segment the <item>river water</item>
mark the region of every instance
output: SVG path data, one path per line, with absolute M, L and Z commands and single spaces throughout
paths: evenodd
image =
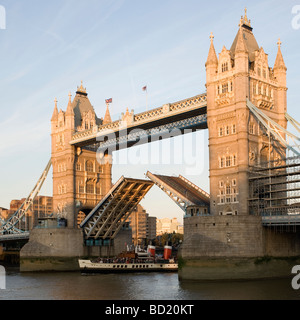
M 291 285 L 291 279 L 264 280 L 258 281 L 226 282 L 201 283 L 193 282 L 179 282 L 177 274 L 166 274 L 158 273 L 148 274 L 144 273 L 136 274 L 112 274 L 82 275 L 79 273 L 60 273 L 22 274 L 15 270 L 7 270 L 6 275 L 6 290 L 0 290 L 0 300 L 118 300 L 132 301 L 135 300 L 152 300 L 156 301 L 169 300 L 181 301 L 188 300 L 300 300 L 300 290 L 294 290 Z

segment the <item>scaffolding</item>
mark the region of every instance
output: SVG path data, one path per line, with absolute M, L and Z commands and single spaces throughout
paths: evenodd
M 300 157 L 295 157 L 291 158 L 288 158 L 280 163 L 277 161 L 269 161 L 251 169 L 249 177 L 249 212 L 253 215 L 259 215 L 264 217 L 269 216 L 277 216 L 300 215 Z

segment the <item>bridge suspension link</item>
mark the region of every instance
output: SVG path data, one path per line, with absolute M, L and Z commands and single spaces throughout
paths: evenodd
M 299 144 L 300 138 L 288 131 L 266 115 L 263 111 L 258 108 L 247 99 L 247 105 L 249 109 L 255 116 L 258 120 L 265 128 L 268 132 L 268 134 L 272 135 L 277 141 L 281 142 L 283 146 L 292 151 L 296 156 L 300 156 L 300 146 Z M 286 119 L 299 131 L 296 125 L 300 124 L 287 114 L 286 115 Z M 290 144 L 284 136 L 288 137 L 288 138 L 294 142 L 294 145 L 290 145 Z
M 46 179 L 52 164 L 51 160 L 51 158 L 46 167 L 38 181 L 28 197 L 18 210 L 15 213 L 8 221 L 1 223 L 0 221 L 0 235 L 6 234 L 20 234 L 26 232 L 15 227 L 21 221 L 28 211 L 30 207 L 33 203 L 35 199 L 38 195 Z

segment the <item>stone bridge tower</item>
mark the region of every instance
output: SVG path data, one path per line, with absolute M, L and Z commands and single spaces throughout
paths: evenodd
M 53 182 L 53 207 L 55 213 L 67 219 L 69 228 L 76 228 L 86 214 L 90 212 L 110 189 L 112 184 L 111 176 L 112 166 L 109 160 L 101 165 L 97 162 L 96 155 L 97 147 L 93 146 L 82 148 L 76 148 L 68 143 L 72 140 L 72 135 L 76 132 L 91 130 L 97 126 L 111 122 L 110 114 L 108 108 L 104 119 L 99 119 L 96 114 L 93 107 L 89 101 L 87 92 L 81 83 L 72 102 L 70 93 L 68 105 L 65 112 L 61 110 L 58 112 L 57 101 L 55 99 L 55 106 L 51 122 L 52 152 Z
M 208 111 L 209 142 L 210 160 L 211 206 L 211 215 L 248 215 L 249 181 L 249 172 L 253 166 L 259 165 L 264 162 L 271 160 L 284 161 L 286 150 L 281 147 L 271 144 L 266 133 L 250 112 L 246 104 L 248 98 L 257 107 L 262 109 L 264 113 L 285 128 L 288 126 L 285 117 L 287 107 L 286 68 L 281 51 L 281 44 L 279 40 L 277 57 L 273 68 L 269 67 L 268 57 L 263 48 L 259 46 L 252 31 L 251 23 L 245 11 L 245 16 L 241 18 L 237 35 L 229 51 L 224 46 L 218 58 L 215 50 L 213 41 L 214 37 L 211 34 L 211 43 L 208 58 L 206 63 Z

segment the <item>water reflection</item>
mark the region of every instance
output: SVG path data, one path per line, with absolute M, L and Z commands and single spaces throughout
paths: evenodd
M 7 290 L 0 290 L 0 300 L 58 300 L 291 300 L 300 299 L 300 291 L 293 290 L 291 286 L 291 279 L 283 279 L 258 281 L 201 283 L 193 282 L 179 282 L 177 274 L 162 274 L 158 273 L 150 274 L 121 274 L 93 275 L 83 276 L 77 273 L 22 274 L 15 272 L 7 274 Z

